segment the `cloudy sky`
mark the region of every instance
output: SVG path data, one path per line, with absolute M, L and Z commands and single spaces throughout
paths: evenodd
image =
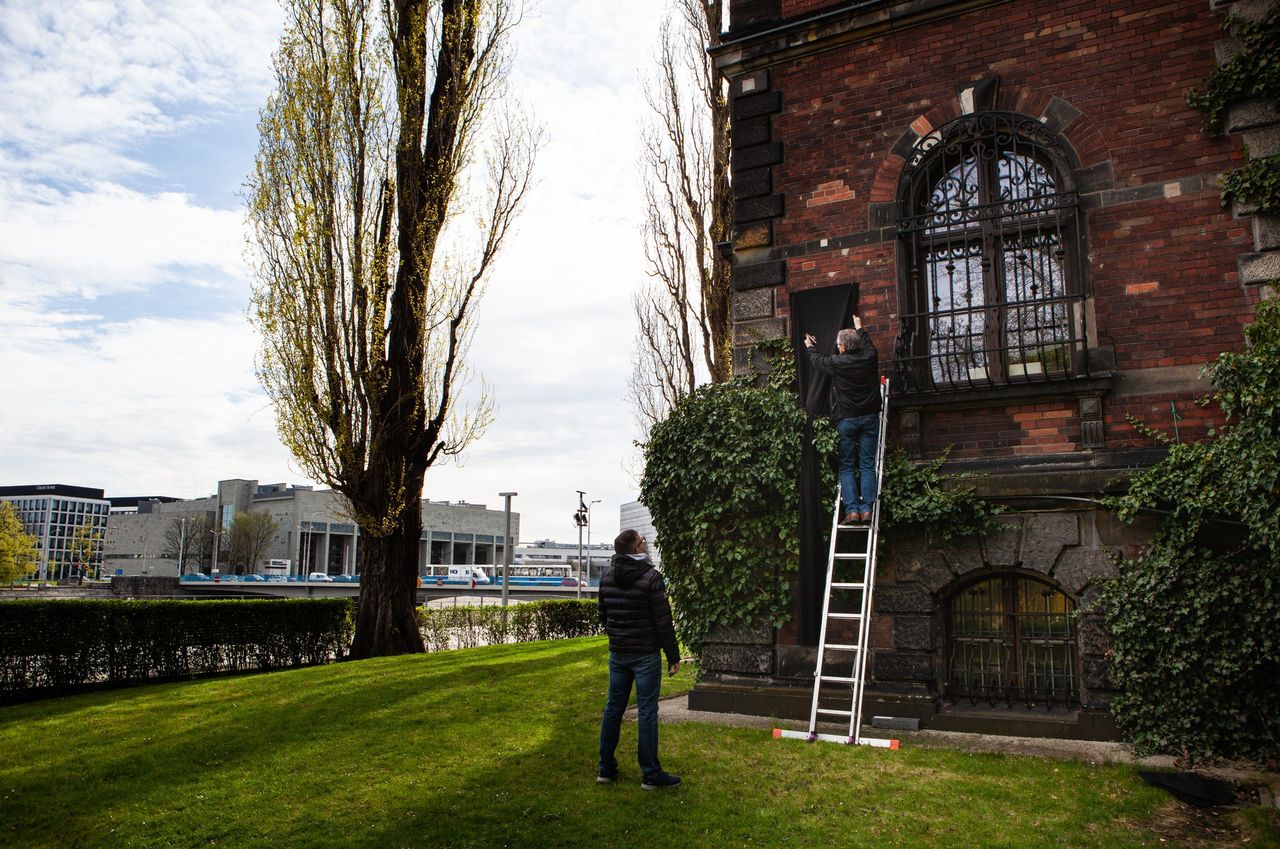
M 205 496 L 225 477 L 310 484 L 276 437 L 273 412 L 253 375 L 257 339 L 245 316 L 249 292 L 241 189 L 256 150 L 256 114 L 270 90 L 270 56 L 280 32 L 281 14 L 269 0 L 0 1 L 0 485 L 56 483 L 105 488 L 107 495 Z M 662 3 L 657 0 L 542 0 L 518 30 L 514 85 L 546 130 L 536 186 L 482 305 L 471 361 L 497 394 L 498 420 L 459 463 L 428 470 L 426 497 L 501 505 L 498 491 L 515 490 L 523 540 L 577 538 L 571 519 L 579 488 L 595 499 L 594 540 L 617 534 L 619 504 L 634 499 L 632 417 L 623 399 L 631 356 L 630 297 L 642 275 L 636 133 L 644 112 L 639 80 L 650 64 Z

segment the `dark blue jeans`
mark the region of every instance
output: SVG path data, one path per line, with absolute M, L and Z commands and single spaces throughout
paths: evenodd
M 836 428 L 839 434 L 839 482 L 845 512 L 870 512 L 877 496 L 876 461 L 879 439 L 880 414 L 875 413 L 842 419 L 836 422 Z M 855 491 L 855 460 L 859 470 L 860 489 Z
M 637 754 L 642 777 L 647 778 L 661 772 L 658 756 L 658 704 L 662 672 L 661 652 L 655 651 L 651 653 L 627 653 L 611 652 L 609 659 L 609 691 L 601 723 L 599 772 L 602 776 L 615 774 L 619 768 L 615 753 L 619 740 L 622 719 L 628 703 L 633 682 L 636 688 L 638 716 L 638 739 Z

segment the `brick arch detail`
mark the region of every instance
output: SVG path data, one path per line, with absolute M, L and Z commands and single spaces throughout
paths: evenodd
M 997 93 L 995 108 L 999 111 L 1013 112 L 1038 118 L 1045 122 L 1056 100 L 1057 112 L 1076 113 L 1073 118 L 1055 130 L 1075 155 L 1081 168 L 1093 167 L 1109 159 L 1110 154 L 1102 134 L 1089 118 L 1064 99 L 1041 90 L 1019 85 L 1002 85 Z M 869 199 L 871 203 L 891 203 L 897 200 L 898 178 L 906 161 L 905 156 L 918 141 L 945 124 L 962 117 L 964 113 L 957 94 L 913 119 L 904 129 L 893 148 L 882 157 L 874 175 Z

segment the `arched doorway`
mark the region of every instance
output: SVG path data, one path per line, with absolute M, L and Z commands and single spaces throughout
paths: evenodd
M 947 601 L 947 666 L 945 696 L 951 700 L 1043 706 L 1079 704 L 1079 688 L 1076 604 L 1071 598 L 1051 584 L 1029 576 L 1010 574 L 990 577 L 960 588 Z

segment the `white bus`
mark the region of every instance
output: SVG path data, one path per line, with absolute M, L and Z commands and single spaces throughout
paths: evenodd
M 426 566 L 420 579 L 423 586 L 436 585 L 488 585 L 491 581 L 487 574 L 480 568 L 468 564 L 456 565 L 448 565 L 438 564 Z

